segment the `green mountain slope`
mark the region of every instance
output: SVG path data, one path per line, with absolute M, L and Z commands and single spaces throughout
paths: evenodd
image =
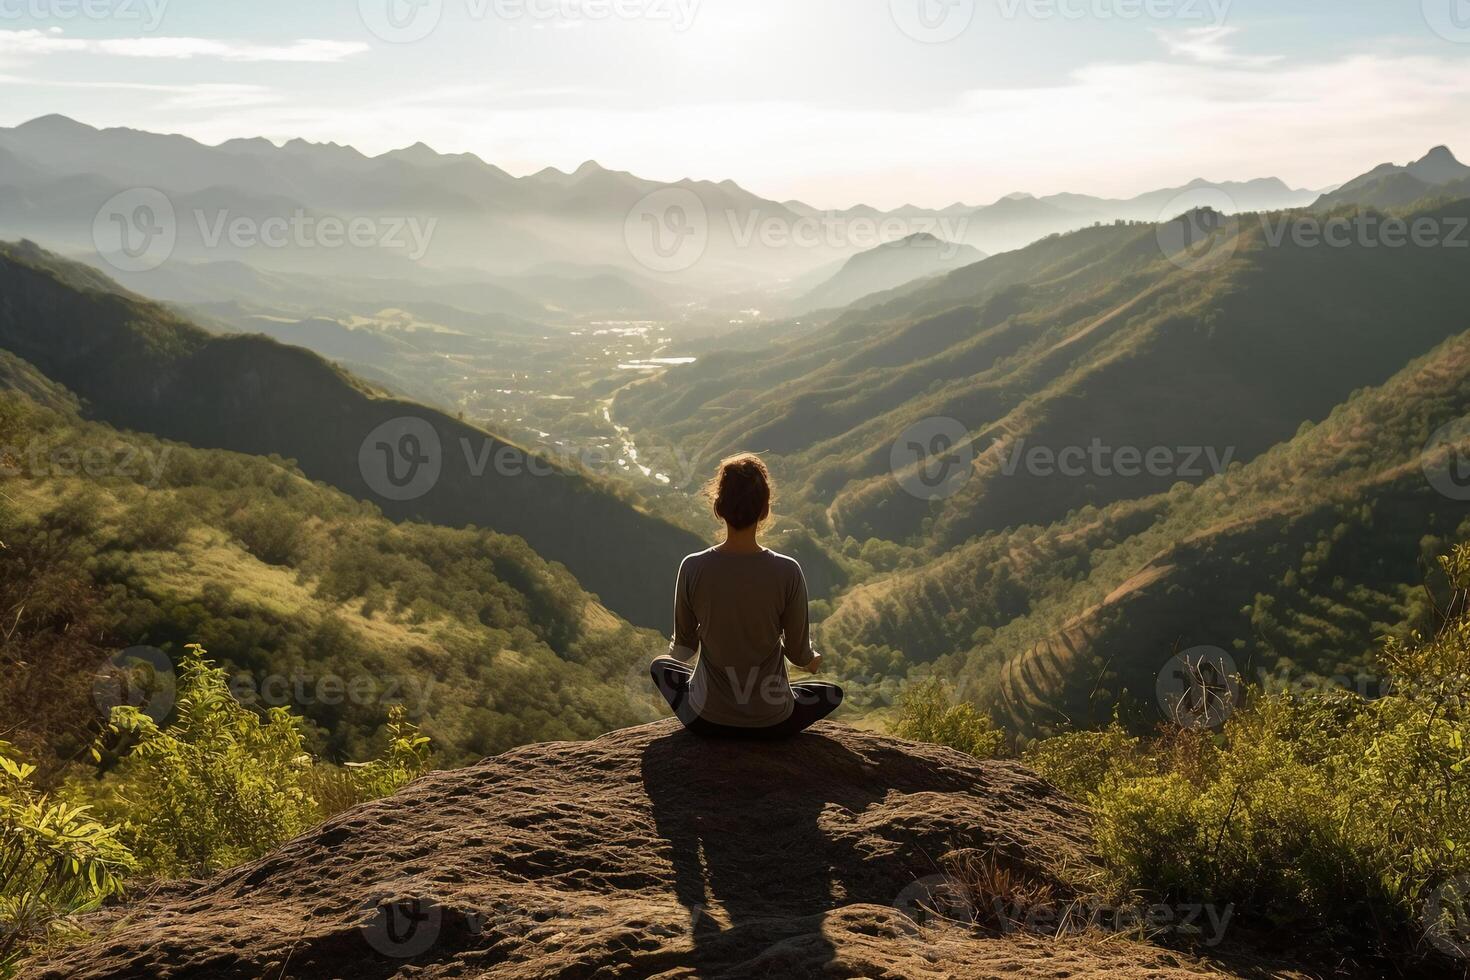
M 1076 509 L 1162 492 L 1179 481 L 1197 483 L 1231 460 L 1248 461 L 1292 435 L 1305 420 L 1321 420 L 1357 388 L 1382 383 L 1409 361 L 1469 326 L 1470 249 L 1307 246 L 1273 231 L 1288 215 L 1244 219 L 1212 234 L 1195 214 L 1166 226 L 1120 225 L 1089 229 L 978 263 L 765 354 L 717 355 L 625 391 L 615 406 L 618 420 L 636 429 L 657 427 L 691 443 L 713 432 L 712 449 L 767 449 L 793 492 L 838 535 L 874 536 L 940 549 L 1007 526 L 1053 523 Z M 934 503 L 910 494 L 893 476 L 893 448 L 911 427 L 936 418 L 957 420 L 969 434 L 977 461 L 972 476 L 957 493 Z M 1073 478 L 1031 465 L 1029 452 L 1074 453 L 1094 445 L 1144 454 L 1156 449 L 1170 453 L 1172 466 L 1089 470 Z M 1219 262 L 1200 267 L 1166 258 L 1166 246 L 1192 235 L 1221 248 Z M 1470 203 L 1460 202 L 1413 216 L 1446 222 L 1466 220 Z
M 644 677 L 648 658 L 666 644 L 656 632 L 633 629 L 587 594 L 565 568 L 538 557 L 522 539 L 486 531 L 392 523 L 376 508 L 316 482 L 283 461 L 186 446 L 84 420 L 73 410 L 44 407 L 21 393 L 30 383 L 19 371 L 0 371 L 0 585 L 6 629 L 0 633 L 0 657 L 6 664 L 0 709 L 12 722 L 6 735 L 44 759 L 77 757 L 105 718 L 93 686 L 98 669 L 125 648 L 151 645 L 177 660 L 186 643 L 201 643 L 232 669 L 236 693 L 257 707 L 286 706 L 311 721 L 318 748 L 339 760 L 373 756 L 389 704 L 403 703 L 431 736 L 448 764 L 464 763 L 526 742 L 589 737 L 651 717 L 652 692 L 629 680 Z
M 1131 703 L 1135 721 L 1149 725 L 1160 718 L 1153 699 L 1158 675 L 1175 651 L 1207 645 L 1227 650 L 1250 679 L 1337 677 L 1349 686 L 1376 694 L 1367 665 L 1384 635 L 1429 622 L 1422 585 L 1437 553 L 1470 532 L 1469 493 L 1443 494 L 1449 465 L 1460 465 L 1470 445 L 1470 336 L 1462 333 L 1377 387 L 1358 392 L 1325 420 L 1251 462 L 1198 486 L 1179 485 L 1167 493 L 1082 512 L 1048 527 L 1028 526 L 980 537 L 918 570 L 891 575 L 847 594 L 823 627 L 826 643 L 861 662 L 883 663 L 896 649 L 909 659 L 931 660 L 1019 730 L 1035 733 L 1107 721 L 1118 701 Z M 1430 440 L 1449 425 L 1447 438 Z
M 682 556 L 703 546 L 697 537 L 637 510 L 595 479 L 536 458 L 482 430 L 422 406 L 378 396 L 365 385 L 311 353 L 256 336 L 214 337 L 161 307 L 124 292 L 91 269 L 64 262 L 30 245 L 0 247 L 0 345 L 78 395 L 94 419 L 199 446 L 294 459 L 306 475 L 378 504 L 388 516 L 454 526 L 478 526 L 524 537 L 542 557 L 562 562 L 612 609 L 637 624 L 663 628 L 668 615 L 665 576 Z M 426 471 L 410 500 L 386 479 Z

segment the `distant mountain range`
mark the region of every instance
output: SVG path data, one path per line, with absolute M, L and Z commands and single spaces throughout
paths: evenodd
M 983 207 L 822 210 L 763 199 L 730 180 L 659 183 L 587 162 L 569 174 L 551 168 L 519 178 L 471 154 L 440 154 L 421 143 L 372 158 L 349 146 L 293 140 L 280 146 L 263 139 L 236 139 L 211 147 L 185 137 L 124 129 L 98 129 L 54 114 L 0 132 L 0 229 L 9 237 L 27 236 L 71 253 L 94 252 L 94 220 L 110 198 L 132 188 L 155 188 L 168 196 L 176 215 L 178 236 L 171 263 L 237 261 L 273 271 L 333 276 L 372 276 L 439 284 L 491 274 L 511 280 L 554 263 L 560 271 L 541 282 L 541 301 L 558 310 L 594 269 L 630 281 L 640 294 L 610 300 L 616 308 L 646 313 L 686 299 L 689 289 L 705 296 L 757 286 L 780 286 L 891 240 L 926 234 L 991 253 L 1018 248 L 1047 235 L 1114 220 L 1159 220 L 1163 211 L 1232 199 L 1242 211 L 1305 205 L 1317 196 L 1272 179 L 1222 184 L 1198 181 L 1120 201 L 1068 193 L 1039 198 L 1015 194 Z M 299 214 L 315 222 L 331 217 L 374 221 L 379 231 L 405 221 L 425 233 L 421 255 L 405 232 L 402 246 L 327 248 L 290 242 L 277 248 L 239 242 L 223 233 L 236 218 L 258 226 L 269 219 Z M 683 235 L 688 211 L 703 212 L 693 238 L 650 239 L 648 245 L 685 244 L 690 253 L 671 262 L 636 237 L 653 234 Z M 651 280 L 682 287 L 649 298 Z M 138 273 L 168 283 L 168 274 Z

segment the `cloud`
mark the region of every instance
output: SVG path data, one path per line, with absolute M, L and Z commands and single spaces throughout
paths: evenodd
M 187 37 L 141 37 L 110 39 L 90 39 L 65 36 L 60 29 L 45 30 L 0 30 L 0 55 L 31 56 L 77 53 L 133 58 L 180 60 L 214 59 L 232 62 L 299 62 L 320 63 L 337 62 L 369 50 L 366 43 L 308 39 L 300 39 L 283 44 L 258 44 L 246 42 Z
M 1164 43 L 1170 54 L 1188 59 L 1202 64 L 1243 68 L 1259 68 L 1268 66 L 1281 60 L 1279 56 L 1251 56 L 1238 53 L 1228 42 L 1230 37 L 1238 32 L 1238 28 L 1227 26 L 1206 26 L 1175 31 L 1155 30 L 1155 34 Z
M 273 104 L 282 101 L 282 95 L 264 86 L 228 83 L 184 84 L 176 85 L 105 80 L 89 81 L 46 79 L 0 74 L 0 84 L 23 85 L 33 89 L 63 89 L 114 92 L 122 91 L 159 94 L 166 97 L 155 104 L 164 108 L 192 109 L 235 108 Z
M 280 118 L 216 119 L 211 127 L 220 138 L 243 131 L 300 132 L 356 144 L 368 151 L 386 150 L 397 118 L 412 118 L 415 137 L 445 149 L 469 150 L 518 173 L 553 164 L 567 168 L 588 157 L 653 178 L 732 177 L 766 197 L 800 197 L 820 206 L 842 206 L 858 200 L 892 206 L 931 190 L 929 204 L 946 205 L 959 196 L 978 204 L 1019 189 L 1045 193 L 1067 190 L 1124 196 L 1201 177 L 1218 180 L 1278 176 L 1297 186 L 1315 188 L 1345 180 L 1387 159 L 1412 159 L 1438 143 L 1470 140 L 1470 73 L 1451 55 L 1355 54 L 1317 62 L 1164 60 L 1091 64 L 1045 86 L 974 88 L 919 110 L 835 106 L 788 100 L 622 106 L 602 104 L 575 96 L 509 104 L 467 92 L 421 100 L 412 94 L 346 107 L 294 102 Z

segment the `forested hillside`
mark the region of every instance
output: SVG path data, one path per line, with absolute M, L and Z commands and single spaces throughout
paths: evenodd
M 1310 246 L 1273 230 L 1305 216 L 1285 214 L 1228 222 L 1198 247 L 1214 249 L 1217 259 L 1200 264 L 1161 245 L 1198 234 L 1198 214 L 1166 226 L 1122 225 L 1089 229 L 967 267 L 769 353 L 713 356 L 626 391 L 616 404 L 620 417 L 691 440 L 708 439 L 719 449 L 747 446 L 769 451 L 813 520 L 823 514 L 837 536 L 877 537 L 938 551 L 1005 527 L 1056 522 L 1078 508 L 1159 493 L 1180 481 L 1197 483 L 1232 461 L 1249 461 L 1294 434 L 1304 421 L 1321 421 L 1357 388 L 1381 384 L 1411 360 L 1468 327 L 1463 312 L 1470 303 L 1470 250 L 1442 246 L 1389 248 L 1356 240 L 1343 247 Z M 891 471 L 893 445 L 912 425 L 936 418 L 955 419 L 968 432 L 966 449 L 981 458 L 973 477 L 958 492 L 933 502 L 908 493 Z M 1053 453 L 1094 444 L 1191 455 L 1195 464 L 1103 478 L 1067 478 L 1016 463 L 1037 448 Z M 1405 215 L 1450 227 L 1470 215 L 1470 203 L 1461 202 Z
M 69 409 L 43 407 L 15 389 L 16 361 L 9 360 L 0 389 L 0 594 L 6 596 L 0 644 L 8 680 L 0 688 L 9 739 L 48 767 L 80 756 L 108 716 L 95 697 L 100 670 L 129 647 L 155 647 L 177 664 L 187 643 L 200 643 L 230 668 L 235 694 L 255 708 L 286 707 L 310 721 L 314 748 L 339 761 L 366 758 L 376 750 L 389 706 L 402 703 L 430 737 L 445 764 L 463 763 L 530 741 L 589 737 L 650 717 L 643 685 L 628 682 L 666 642 L 625 623 L 587 594 L 565 568 L 538 557 L 523 539 L 488 531 L 390 522 L 377 507 L 315 482 L 285 460 L 198 449 L 84 420 Z
M 0 345 L 79 395 L 90 418 L 204 447 L 292 459 L 306 475 L 378 504 L 389 517 L 456 526 L 478 526 L 524 537 L 540 556 L 563 563 L 613 610 L 639 625 L 662 627 L 667 616 L 667 584 L 646 574 L 648 568 L 674 568 L 682 556 L 703 546 L 698 537 L 639 511 L 602 480 L 535 457 L 484 430 L 423 406 L 384 397 L 314 354 L 256 336 L 215 337 L 161 307 L 119 289 L 97 273 L 25 244 L 0 248 Z M 395 451 L 412 434 L 434 478 L 405 496 L 373 475 L 380 443 Z
M 1470 534 L 1470 516 L 1462 497 L 1442 492 L 1451 467 L 1470 445 L 1470 333 L 1446 342 L 1380 387 L 1359 392 L 1322 422 L 1258 458 L 1196 487 L 1181 484 L 1162 494 L 1081 511 L 1050 526 L 1025 526 L 981 536 L 926 565 L 882 578 L 846 594 L 824 626 L 825 641 L 861 662 L 885 663 L 897 651 L 910 660 L 931 661 L 1024 732 L 1107 722 L 1119 700 L 1132 702 L 1133 722 L 1147 728 L 1159 720 L 1153 688 L 1160 670 L 1177 650 L 1208 645 L 1228 650 L 1252 682 L 1268 676 L 1301 684 L 1316 675 L 1373 688 L 1369 663 L 1383 636 L 1427 625 L 1426 583 L 1441 551 Z

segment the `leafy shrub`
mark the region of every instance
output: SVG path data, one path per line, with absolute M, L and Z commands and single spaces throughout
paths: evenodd
M 37 939 L 55 916 L 90 908 L 121 890 L 123 878 L 135 867 L 133 857 L 118 838 L 116 827 L 107 827 L 92 817 L 90 808 L 56 800 L 37 791 L 31 783 L 35 768 L 19 760 L 8 743 L 0 743 L 0 975 L 4 973 L 24 951 L 23 944 Z
M 907 739 L 944 745 L 983 759 L 996 758 L 1005 746 L 1005 735 L 994 724 L 990 717 L 970 703 L 957 700 L 941 679 L 931 679 L 909 686 L 899 698 L 899 716 L 892 729 L 895 735 Z
M 149 870 L 170 876 L 202 874 L 252 859 L 308 826 L 314 815 L 313 803 L 300 786 L 301 775 L 310 765 L 299 720 L 284 709 L 274 707 L 261 716 L 239 704 L 229 693 L 227 673 L 207 660 L 201 647 L 192 644 L 179 666 L 176 721 L 162 729 L 134 706 L 114 707 L 109 734 L 130 746 L 98 796 L 100 810 L 121 823 L 124 837 Z
M 407 710 L 401 704 L 390 707 L 386 729 L 387 741 L 383 756 L 366 763 L 350 763 L 341 768 L 319 764 L 312 769 L 305 782 L 308 793 L 315 802 L 319 817 L 324 819 L 360 803 L 389 796 L 407 783 L 429 771 L 430 739 L 408 720 Z
M 103 741 L 122 745 L 116 768 L 99 781 L 72 784 L 72 791 L 90 798 L 103 816 L 120 824 L 120 837 L 138 857 L 143 871 L 160 876 L 200 875 L 249 861 L 319 821 L 357 803 L 387 795 L 429 768 L 429 740 L 409 721 L 402 705 L 390 709 L 384 753 L 372 762 L 340 768 L 320 763 L 306 752 L 301 720 L 283 708 L 272 708 L 260 714 L 236 700 L 229 690 L 227 672 L 207 659 L 201 646 L 191 644 L 179 667 L 176 718 L 164 728 L 132 706 L 114 707 L 109 729 L 94 752 L 99 761 L 104 755 Z
M 263 505 L 253 505 L 231 516 L 226 523 L 229 531 L 249 553 L 264 563 L 279 566 L 295 566 L 300 560 L 304 546 L 299 523 L 285 519 L 281 513 Z
M 1149 768 L 1146 760 L 1141 760 L 1140 739 L 1132 736 L 1119 724 L 1115 723 L 1100 732 L 1069 733 L 1039 742 L 1025 754 L 1025 761 L 1061 790 L 1079 799 L 1085 799 L 1097 794 L 1105 780 L 1119 778 L 1120 774 L 1143 774 Z
M 1241 918 L 1256 926 L 1309 928 L 1325 940 L 1354 945 L 1364 954 L 1399 960 L 1436 953 L 1424 930 L 1436 897 L 1470 874 L 1470 566 L 1470 547 L 1462 546 L 1442 562 L 1454 591 L 1436 636 L 1388 642 L 1382 658 L 1391 693 L 1371 702 L 1351 693 L 1257 694 L 1225 724 L 1222 734 L 1171 732 L 1146 742 L 1131 742 L 1114 728 L 1094 735 L 1069 735 L 1040 744 L 1027 757 L 1034 767 L 1093 805 L 1099 851 L 1118 879 L 1117 885 L 1165 901 L 1234 904 Z
M 169 551 L 175 549 L 186 539 L 192 522 L 184 511 L 172 502 L 151 493 L 130 508 L 119 524 L 115 544 L 122 549 L 144 551 Z

